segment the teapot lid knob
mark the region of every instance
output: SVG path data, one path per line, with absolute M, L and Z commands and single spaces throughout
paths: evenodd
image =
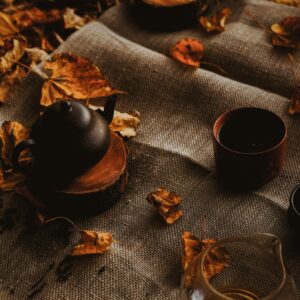
M 72 110 L 72 105 L 70 101 L 61 101 L 60 106 L 61 110 L 64 112 L 71 112 Z

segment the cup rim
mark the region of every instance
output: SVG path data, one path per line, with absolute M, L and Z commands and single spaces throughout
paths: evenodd
M 281 146 L 285 141 L 287 137 L 287 127 L 285 121 L 279 116 L 273 112 L 267 109 L 256 107 L 247 106 L 229 110 L 223 113 L 218 117 L 214 123 L 213 128 L 213 135 L 215 142 L 223 148 L 229 151 L 230 152 L 240 155 L 249 155 L 251 156 L 264 154 L 272 151 Z M 217 126 L 221 119 L 230 114 L 235 113 L 244 110 L 257 110 L 264 111 L 270 113 L 274 116 L 282 123 L 284 130 L 284 134 L 280 141 L 275 145 L 272 147 L 262 151 L 254 152 L 243 152 L 232 149 L 226 146 L 222 143 L 220 141 L 218 138 Z
M 291 193 L 290 198 L 290 207 L 293 211 L 293 213 L 294 211 L 299 219 L 300 217 L 300 212 L 295 206 L 295 200 L 294 202 L 295 198 L 294 197 L 297 191 L 300 190 L 300 184 L 299 184 L 295 186 Z
M 270 294 L 262 298 L 259 299 L 264 300 L 266 300 L 271 299 L 278 294 L 283 287 L 285 283 L 287 276 L 287 274 L 282 254 L 282 244 L 281 239 L 277 236 L 273 234 L 267 233 L 255 233 L 257 234 L 247 235 L 249 236 L 231 237 L 222 239 L 213 244 L 204 251 L 201 257 L 200 264 L 201 269 L 201 273 L 202 275 L 203 263 L 204 265 L 204 260 L 207 255 L 211 250 L 212 249 L 218 246 L 223 246 L 220 244 L 225 242 L 225 243 L 233 241 L 242 241 L 246 238 L 250 238 L 249 239 L 257 237 L 263 236 L 275 239 L 278 243 L 279 249 L 279 259 L 282 266 L 282 279 L 280 283 L 277 287 L 272 290 Z M 225 296 L 220 292 L 213 286 L 212 286 L 207 278 L 203 277 L 203 279 L 207 287 L 211 289 L 216 295 L 221 297 L 225 300 L 227 299 L 230 300 L 232 299 L 226 296 Z M 201 253 L 198 256 L 200 257 Z

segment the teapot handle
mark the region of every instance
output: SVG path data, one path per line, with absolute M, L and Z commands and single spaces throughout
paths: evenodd
M 104 106 L 104 110 L 98 109 L 97 112 L 99 113 L 107 120 L 108 124 L 110 124 L 112 120 L 114 115 L 114 111 L 117 98 L 117 96 L 115 95 L 111 95 L 107 100 Z
M 19 157 L 22 151 L 23 151 L 27 148 L 31 149 L 36 146 L 36 145 L 35 141 L 31 139 L 26 139 L 28 140 L 24 140 L 17 144 L 13 151 L 12 158 L 13 169 L 23 172 L 28 172 L 30 168 L 31 169 L 33 161 L 30 165 L 26 166 L 20 164 L 19 161 Z

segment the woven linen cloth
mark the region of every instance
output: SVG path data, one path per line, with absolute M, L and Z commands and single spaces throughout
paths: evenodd
M 53 225 L 46 226 L 36 232 L 25 232 L 22 217 L 13 229 L 6 231 L 0 235 L 0 299 L 27 299 L 34 283 L 45 273 L 45 287 L 35 295 L 35 299 L 179 299 L 178 290 L 181 273 L 181 235 L 186 229 L 200 236 L 203 226 L 207 237 L 219 238 L 244 235 L 260 232 L 268 232 L 279 236 L 283 240 L 285 260 L 300 292 L 300 251 L 295 242 L 296 238 L 286 222 L 286 212 L 290 193 L 296 184 L 300 182 L 300 118 L 288 116 L 289 98 L 296 84 L 293 78 L 286 51 L 275 49 L 271 44 L 271 35 L 249 17 L 249 12 L 267 28 L 271 25 L 290 15 L 300 16 L 299 9 L 267 1 L 251 0 L 247 1 L 229 1 L 228 6 L 234 6 L 225 33 L 209 35 L 198 27 L 171 33 L 155 33 L 144 30 L 131 18 L 123 4 L 107 11 L 100 19 L 85 26 L 70 37 L 57 51 L 70 51 L 88 58 L 101 68 L 114 87 L 125 91 L 117 105 L 117 110 L 126 112 L 132 110 L 140 111 L 142 123 L 138 135 L 128 143 L 130 154 L 128 164 L 129 180 L 125 195 L 113 208 L 97 216 L 74 220 L 80 228 L 112 232 L 116 241 L 106 254 L 73 258 L 72 273 L 66 282 L 58 281 L 54 269 L 47 271 L 52 262 L 57 266 L 70 251 L 72 245 L 63 238 L 53 233 Z M 255 191 L 244 193 L 229 192 L 222 189 L 215 178 L 212 142 L 212 126 L 216 118 L 225 111 L 244 106 L 254 106 L 269 109 L 283 118 L 288 127 L 288 144 L 284 170 L 272 182 Z M 39 102 L 42 80 L 32 73 L 13 94 L 10 99 L 0 110 L 1 120 L 17 120 L 29 125 L 35 120 L 39 113 Z M 194 37 L 202 40 L 206 47 L 206 60 L 214 63 L 227 70 L 227 74 L 216 74 L 214 69 L 190 69 L 171 59 L 168 54 L 171 46 L 182 37 Z M 175 191 L 183 197 L 184 216 L 173 225 L 166 225 L 145 200 L 147 193 L 161 186 Z M 4 196 L 4 207 L 17 207 L 21 212 L 26 211 L 27 205 L 20 197 L 10 194 Z M 295 62 L 300 62 L 300 51 L 293 51 Z M 299 64 L 295 64 L 295 70 L 300 75 Z

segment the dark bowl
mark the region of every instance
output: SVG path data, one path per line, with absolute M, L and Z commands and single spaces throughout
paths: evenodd
M 300 227 L 300 184 L 293 189 L 293 190 L 290 196 L 289 202 L 289 207 L 287 213 L 287 220 L 290 225 L 295 231 L 299 231 Z

